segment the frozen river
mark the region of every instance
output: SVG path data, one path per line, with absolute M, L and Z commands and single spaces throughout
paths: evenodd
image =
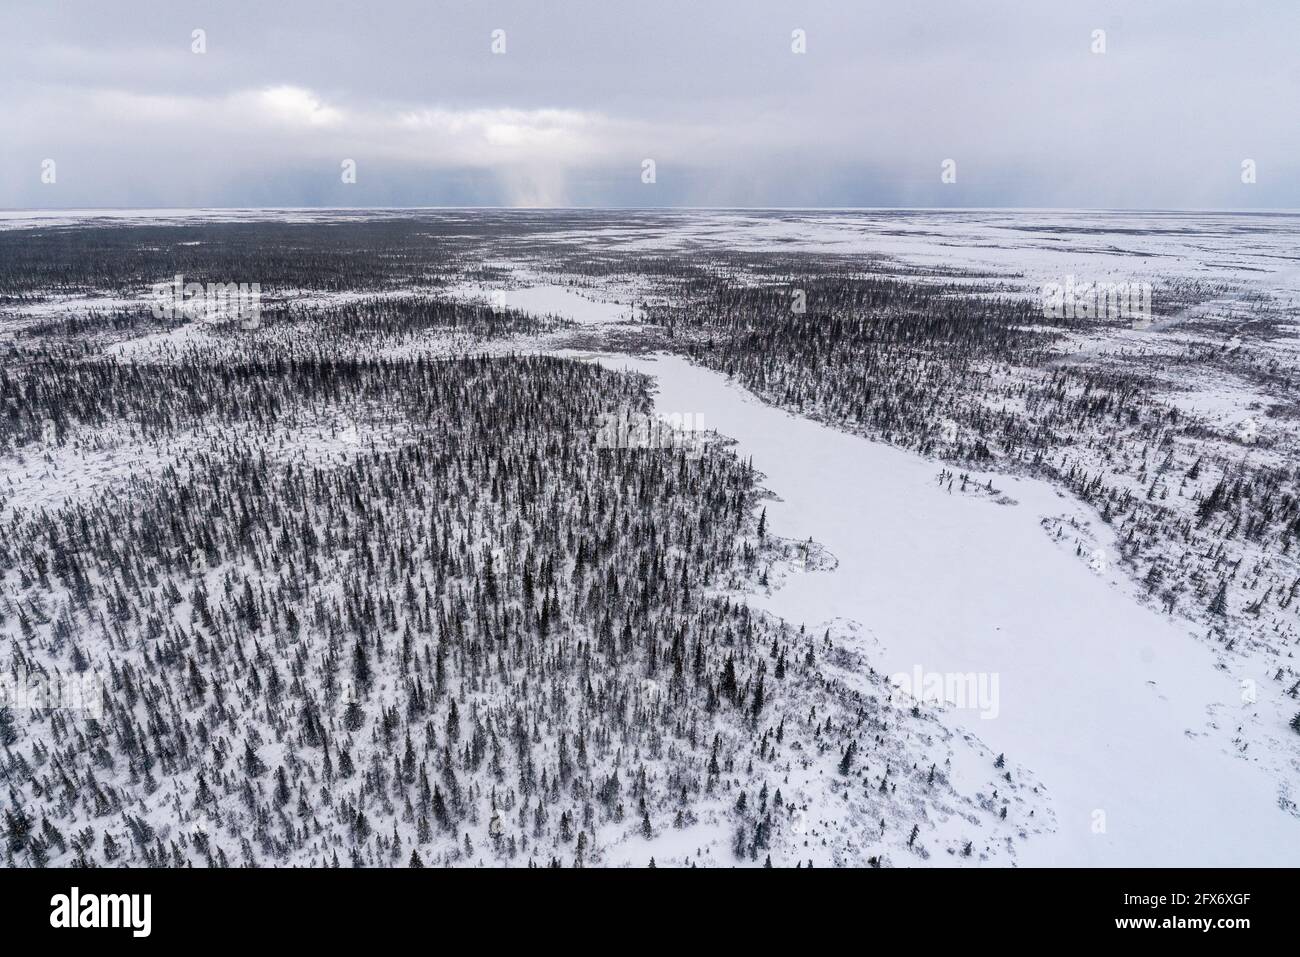
M 1044 783 L 1057 818 L 1056 833 L 1021 844 L 1019 862 L 1034 865 L 1294 865 L 1300 857 L 1300 821 L 1278 808 L 1276 785 L 1262 770 L 1225 750 L 1223 734 L 1205 735 L 1214 704 L 1218 723 L 1235 727 L 1243 707 L 1238 677 L 1216 669 L 1211 652 L 1177 624 L 1146 608 L 1045 533 L 1039 518 L 1082 510 L 1043 482 L 996 477 L 994 481 L 1016 504 L 998 504 L 986 496 L 952 494 L 935 483 L 940 464 L 775 409 L 711 371 L 672 357 L 594 356 L 610 368 L 637 370 L 657 377 L 657 411 L 701 414 L 706 426 L 738 441 L 737 454 L 751 459 L 778 500 L 767 502 L 769 526 L 780 537 L 817 540 L 839 560 L 835 570 L 792 573 L 772 594 L 750 600 L 798 626 L 857 622 L 856 634 L 838 627 L 839 640 L 860 642 L 876 668 L 887 673 L 978 673 L 996 678 L 997 708 L 950 709 L 945 719 L 972 732 Z

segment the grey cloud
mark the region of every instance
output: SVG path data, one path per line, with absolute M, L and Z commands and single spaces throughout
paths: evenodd
M 0 206 L 329 204 L 826 205 L 1300 207 L 1300 57 L 1294 52 L 1300 9 L 1285 0 L 1044 3 L 1026 0 L 990 4 L 927 0 L 901 5 L 732 0 L 709 3 L 515 2 L 260 3 L 156 2 L 117 3 L 16 1 L 0 43 L 0 58 L 11 67 L 0 78 Z M 1257 160 L 1258 184 L 1243 187 L 1238 173 L 1243 158 Z M 496 27 L 507 30 L 508 54 L 492 56 L 489 37 Z M 356 186 L 339 183 L 339 162 L 357 159 Z M 939 163 L 957 159 L 958 183 L 939 183 Z M 1091 30 L 1107 30 L 1107 54 L 1089 53 Z M 808 53 L 791 54 L 790 31 L 806 30 Z M 58 183 L 40 183 L 40 162 L 58 162 Z M 207 54 L 189 52 L 194 28 L 207 31 Z M 657 162 L 657 183 L 641 183 L 641 160 Z

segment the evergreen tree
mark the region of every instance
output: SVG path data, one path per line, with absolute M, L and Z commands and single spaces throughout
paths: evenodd
M 246 741 L 244 761 L 245 772 L 251 777 L 256 778 L 262 776 L 266 771 L 266 767 L 259 757 L 256 751 L 253 747 L 251 741 Z
M 6 748 L 14 744 L 19 739 L 12 710 L 8 705 L 0 705 L 0 748 Z
M 850 774 L 857 747 L 856 740 L 851 742 L 844 751 L 838 766 L 839 773 L 846 776 Z
M 1210 615 L 1222 618 L 1227 615 L 1227 590 L 1226 581 L 1220 581 L 1218 588 L 1209 606 L 1208 611 Z

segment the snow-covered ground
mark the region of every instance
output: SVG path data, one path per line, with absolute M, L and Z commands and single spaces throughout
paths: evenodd
M 945 722 L 1013 758 L 1044 784 L 1057 823 L 1054 832 L 1026 843 L 1018 853 L 1021 864 L 1103 866 L 1283 865 L 1294 863 L 1300 819 L 1285 808 L 1260 739 L 1250 761 L 1227 744 L 1233 736 L 1249 738 L 1254 704 L 1244 699 L 1242 680 L 1265 686 L 1265 675 L 1225 672 L 1211 650 L 1191 636 L 1188 625 L 1140 604 L 1105 556 L 1116 554 L 1111 542 L 1101 541 L 1100 560 L 1084 563 L 1044 533 L 1043 519 L 1067 516 L 1096 526 L 1096 515 L 1043 481 L 1007 476 L 974 476 L 981 486 L 991 479 L 1001 496 L 959 494 L 936 482 L 934 461 L 776 409 L 714 372 L 675 356 L 566 353 L 655 377 L 657 412 L 695 416 L 738 443 L 736 451 L 766 476 L 770 527 L 793 539 L 812 539 L 835 556 L 829 569 L 786 575 L 768 595 L 748 596 L 751 603 L 815 634 L 829 626 L 838 641 L 866 654 L 885 673 L 973 679 L 995 696 L 945 708 Z M 621 306 L 593 302 L 553 286 L 542 312 L 578 319 L 564 310 L 571 299 L 581 303 L 582 323 L 616 322 Z
M 322 223 L 344 220 L 377 219 L 410 215 L 410 210 L 290 208 L 104 208 L 82 209 L 0 209 L 0 229 L 19 229 L 90 225 L 184 224 L 198 222 L 257 222 Z
M 1014 862 L 1035 865 L 1293 865 L 1300 856 L 1300 815 L 1279 766 L 1296 780 L 1300 757 L 1261 730 L 1260 707 L 1242 688 L 1280 695 L 1253 657 L 1224 657 L 1192 633 L 1189 621 L 1162 615 L 1137 599 L 1132 581 L 1107 558 L 1119 551 L 1092 510 L 1044 482 L 1000 475 L 976 476 L 998 494 L 965 494 L 935 479 L 940 463 L 779 410 L 711 371 L 676 357 L 567 352 L 656 378 L 658 412 L 688 414 L 737 443 L 736 452 L 765 475 L 769 528 L 789 540 L 812 540 L 830 556 L 814 568 L 777 570 L 770 592 L 744 595 L 750 603 L 860 653 L 886 674 L 970 677 L 983 690 L 979 701 L 943 709 L 944 725 L 978 740 L 1044 789 L 1050 815 L 1040 814 L 1033 838 L 1015 846 Z M 1236 288 L 1264 287 L 1279 304 L 1300 296 L 1295 217 L 1050 213 L 1034 221 L 1004 213 L 747 214 L 703 211 L 681 214 L 668 226 L 547 234 L 548 242 L 598 242 L 627 250 L 710 247 L 887 257 L 902 266 L 1019 277 L 1023 292 L 1040 280 L 1170 277 Z M 551 285 L 525 265 L 505 262 L 506 281 L 428 290 L 574 322 L 583 328 L 526 342 L 505 339 L 485 345 L 432 333 L 419 343 L 392 347 L 401 354 L 562 349 L 638 318 L 626 289 Z M 212 436 L 204 434 L 154 459 L 131 441 L 29 456 L 7 475 L 0 508 L 51 506 L 172 463 Z M 1172 365 L 1152 372 L 1168 403 L 1223 432 L 1279 429 L 1265 414 L 1275 396 L 1245 373 Z M 1109 361 L 1122 351 L 1181 355 L 1194 333 L 1166 326 L 1066 336 L 1063 355 Z M 680 857 L 726 841 L 725 829 L 706 819 L 684 832 L 619 846 L 610 863 Z M 280 439 L 286 457 L 348 456 L 365 448 L 370 437 L 346 420 Z M 178 354 L 206 337 L 202 327 L 193 324 L 111 345 L 108 354 L 142 360 Z M 1072 520 L 1098 531 L 1094 561 L 1083 561 L 1044 529 Z M 1191 319 L 1222 319 L 1226 335 L 1239 290 L 1198 308 Z M 15 309 L 24 318 L 102 305 L 98 300 L 73 299 Z M 951 777 L 983 781 L 972 750 L 956 752 Z M 242 212 L 175 211 L 173 219 L 245 218 Z M 1298 340 L 1276 339 L 1250 347 L 1287 353 Z M 323 211 L 289 218 L 307 223 L 355 214 Z M 0 214 L 0 228 L 34 225 L 22 214 Z M 824 818 L 836 812 L 830 802 L 813 810 Z M 69 213 L 67 223 L 101 217 Z
M 540 317 L 553 316 L 563 318 L 581 325 L 599 325 L 621 321 L 629 321 L 637 317 L 637 307 L 595 299 L 575 289 L 557 285 L 523 285 L 516 288 L 498 287 L 470 283 L 453 287 L 446 292 L 449 296 L 474 301 L 483 301 L 499 310 L 510 309 L 531 313 Z
M 1300 255 L 1295 244 L 1297 212 L 1232 213 L 1187 211 L 1149 212 L 1073 210 L 873 210 L 696 210 L 674 213 L 660 225 L 611 226 L 574 239 L 596 240 L 609 247 L 641 251 L 700 248 L 796 252 L 878 258 L 916 268 L 1024 278 L 1032 284 L 1074 276 L 1082 281 L 1185 279 L 1207 282 L 1266 284 L 1290 296 L 1300 295 Z M 551 234 L 554 241 L 563 241 L 567 234 Z
M 841 640 L 863 642 L 876 667 L 891 674 L 914 672 L 996 675 L 997 707 L 949 708 L 948 719 L 1026 765 L 1046 787 L 1058 819 L 1055 834 L 1027 843 L 1020 862 L 1041 865 L 1279 865 L 1295 863 L 1300 820 L 1278 808 L 1276 787 L 1263 771 L 1221 747 L 1209 724 L 1238 725 L 1245 710 L 1238 676 L 1217 671 L 1210 652 L 1190 638 L 1183 627 L 1136 603 L 1125 591 L 1050 541 L 1039 520 L 1074 507 L 1055 490 L 1039 481 L 997 477 L 993 480 L 1015 504 L 949 492 L 935 483 L 935 463 L 795 416 L 763 403 L 714 373 L 675 357 L 603 355 L 601 363 L 656 376 L 658 411 L 702 411 L 710 427 L 737 440 L 740 456 L 751 457 L 777 499 L 767 505 L 771 526 L 790 537 L 812 537 L 839 559 L 836 569 L 789 576 L 779 588 L 752 601 L 798 626 L 858 622 L 865 630 L 835 629 Z
M 769 520 L 780 535 L 817 541 L 839 562 L 830 569 L 782 576 L 778 587 L 749 601 L 815 633 L 829 626 L 838 639 L 869 655 L 875 667 L 888 673 L 972 677 L 996 690 L 996 707 L 946 708 L 945 720 L 1022 763 L 1047 789 L 1057 828 L 1020 849 L 1019 863 L 1042 865 L 1282 865 L 1295 863 L 1300 833 L 1294 798 L 1269 770 L 1287 761 L 1252 724 L 1258 710 L 1242 683 L 1275 694 L 1262 673 L 1230 671 L 1187 625 L 1143 605 L 1106 557 L 1118 551 L 1102 539 L 1099 561 L 1083 562 L 1044 532 L 1043 519 L 1074 518 L 1081 525 L 1097 525 L 1096 515 L 1043 481 L 989 475 L 1002 497 L 959 495 L 935 482 L 936 462 L 773 408 L 715 373 L 673 356 L 595 355 L 610 368 L 636 370 L 656 377 L 658 412 L 700 415 L 710 428 L 738 441 L 737 454 L 752 458 L 777 500 L 768 504 Z M 619 306 L 595 303 L 556 287 L 529 288 L 541 311 L 591 324 L 619 320 Z M 1237 394 L 1197 383 L 1175 397 L 1181 409 L 1213 419 L 1260 413 Z M 1026 258 L 1019 247 L 1014 259 L 1051 276 L 1055 262 L 1121 255 L 1117 250 L 1048 251 Z M 1003 265 L 970 237 L 970 265 Z M 833 224 L 833 237 L 848 244 L 850 236 Z M 525 296 L 511 304 L 526 311 L 534 307 Z M 771 243 L 770 224 L 753 241 Z M 1285 281 L 1274 292 L 1290 293 Z

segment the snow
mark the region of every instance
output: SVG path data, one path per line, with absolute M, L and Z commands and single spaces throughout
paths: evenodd
M 583 326 L 599 326 L 633 319 L 636 313 L 635 306 L 592 299 L 573 289 L 556 285 L 525 285 L 518 288 L 498 287 L 475 284 L 462 284 L 447 290 L 447 294 L 455 298 L 485 301 L 499 309 L 511 309 L 531 313 L 538 316 L 558 316 Z
M 1164 401 L 1176 406 L 1182 412 L 1187 413 L 1213 424 L 1223 426 L 1237 426 L 1249 419 L 1257 420 L 1262 425 L 1264 421 L 1266 409 L 1274 404 L 1276 399 L 1239 377 L 1220 374 L 1216 377 L 1193 375 L 1183 374 L 1178 389 L 1161 395 Z
M 773 534 L 814 542 L 829 554 L 809 568 L 778 569 L 770 591 L 744 596 L 751 603 L 817 635 L 823 630 L 886 674 L 973 676 L 994 700 L 949 703 L 941 719 L 954 732 L 949 776 L 957 786 L 985 780 L 984 748 L 1007 756 L 1007 769 L 1040 782 L 1049 805 L 1032 840 L 1017 842 L 1013 859 L 1021 865 L 1152 866 L 1294 865 L 1300 845 L 1300 817 L 1281 806 L 1290 796 L 1277 768 L 1300 770 L 1293 746 L 1278 746 L 1261 714 L 1280 708 L 1277 689 L 1251 659 L 1222 659 L 1178 621 L 1143 605 L 1112 559 L 1119 551 L 1094 513 L 1044 482 L 993 474 L 999 495 L 959 494 L 935 482 L 936 462 L 781 411 L 712 372 L 670 355 L 641 356 L 561 352 L 654 376 L 658 412 L 701 415 L 710 429 L 736 440 L 736 454 L 752 460 L 774 497 L 765 503 Z M 1030 223 L 1007 215 L 875 212 L 855 214 L 682 213 L 659 232 L 644 227 L 587 231 L 580 238 L 638 250 L 699 245 L 892 258 L 919 268 L 987 270 L 1025 278 L 1173 276 L 1213 283 L 1263 283 L 1280 297 L 1300 294 L 1300 270 L 1294 268 L 1293 217 L 1053 213 Z M 13 507 L 40 508 L 116 486 L 175 462 L 212 437 L 204 432 L 158 456 L 124 437 L 101 448 L 44 449 L 13 466 L 0 493 L 0 515 L 11 520 Z M 635 318 L 634 306 L 591 298 L 591 290 L 556 285 L 508 264 L 512 279 L 499 286 L 465 283 L 445 293 L 572 321 L 590 332 Z M 1166 401 L 1226 431 L 1264 418 L 1272 399 L 1243 376 L 1179 370 L 1162 378 Z M 707 818 L 684 829 L 641 838 L 636 820 L 601 836 L 613 863 L 639 863 L 652 854 L 666 867 L 701 855 L 728 861 L 726 830 Z M 1168 326 L 1233 305 L 1239 297 L 1228 296 L 1175 315 L 1156 329 L 1118 329 L 1064 339 L 1070 355 L 1112 358 L 1118 349 L 1183 352 L 1186 332 Z M 279 436 L 281 454 L 318 460 L 359 454 L 374 437 L 344 419 Z M 178 354 L 207 338 L 201 325 L 189 324 L 108 347 L 108 354 L 148 360 Z M 140 212 L 0 213 L 0 229 L 87 221 L 156 221 Z M 262 218 L 308 222 L 382 213 L 173 211 L 172 220 Z M 834 785 L 811 774 L 793 784 L 818 799 L 806 815 L 814 827 L 842 812 Z M 70 298 L 17 309 L 23 316 L 130 305 L 130 300 Z M 1083 560 L 1044 531 L 1045 522 L 1092 529 Z M 432 335 L 419 348 L 459 353 L 463 340 Z M 304 294 L 304 306 L 370 294 Z M 1242 681 L 1254 681 L 1263 702 L 1245 702 Z M 518 340 L 482 348 L 513 352 Z M 834 863 L 829 851 L 815 850 L 819 863 Z M 926 865 L 952 863 L 937 853 Z
M 411 210 L 356 209 L 342 208 L 326 209 L 312 208 L 110 208 L 70 209 L 0 209 L 0 230 L 78 226 L 138 225 L 247 222 L 322 223 L 350 220 L 397 218 L 410 215 Z
M 1089 281 L 1177 279 L 1271 288 L 1290 297 L 1300 296 L 1300 273 L 1294 243 L 1296 212 L 1250 212 L 1043 210 L 940 210 L 866 209 L 862 210 L 684 210 L 663 214 L 662 222 L 549 235 L 554 242 L 580 236 L 612 248 L 635 251 L 689 250 L 693 247 L 845 256 L 904 264 L 912 269 L 967 273 L 973 278 L 1021 279 L 1028 290 L 1070 275 Z
M 857 638 L 879 671 L 997 674 L 1000 697 L 997 717 L 981 719 L 979 710 L 949 710 L 950 721 L 1027 766 L 1046 787 L 1059 822 L 1055 833 L 1024 844 L 1020 861 L 1032 865 L 1180 866 L 1293 865 L 1300 823 L 1278 807 L 1275 786 L 1263 770 L 1226 752 L 1210 735 L 1213 708 L 1230 724 L 1244 708 L 1238 677 L 1216 670 L 1212 654 L 1175 624 L 1137 602 L 1044 536 L 1039 520 L 1070 505 L 1042 481 L 997 477 L 1014 506 L 949 493 L 935 484 L 935 463 L 767 406 L 715 373 L 676 357 L 594 356 L 606 366 L 655 375 L 658 411 L 697 409 L 718 432 L 736 439 L 741 457 L 751 456 L 778 500 L 766 503 L 772 527 L 793 538 L 812 536 L 840 561 L 836 570 L 789 576 L 778 590 L 749 600 L 793 623 L 818 628 L 833 618 L 861 622 L 870 637 Z
M 168 329 L 113 343 L 105 347 L 104 354 L 127 360 L 134 359 L 155 359 L 161 356 L 176 356 L 183 352 L 186 347 L 201 341 L 208 335 L 208 328 L 205 323 L 193 322 L 179 323 Z

